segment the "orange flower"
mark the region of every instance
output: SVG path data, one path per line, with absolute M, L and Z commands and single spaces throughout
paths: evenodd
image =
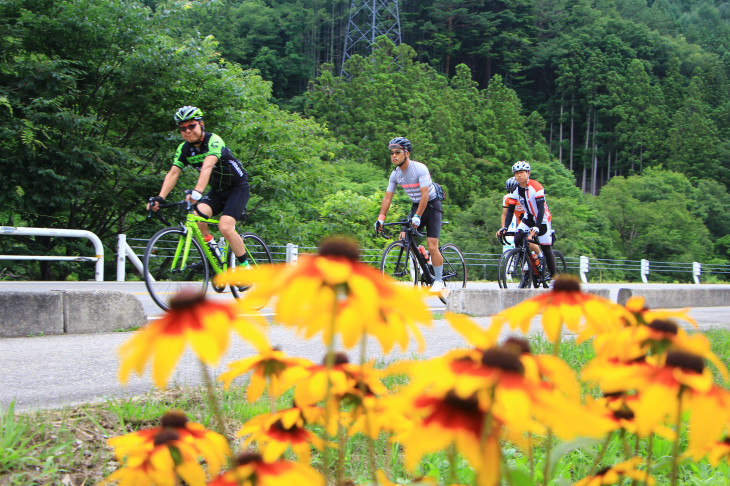
M 245 300 L 251 299 L 256 302 L 278 297 L 275 308 L 277 321 L 297 328 L 307 339 L 321 333 L 325 344 L 329 345 L 337 334 L 345 347 L 352 348 L 363 339 L 366 334 L 376 337 L 386 354 L 396 343 L 405 351 L 411 333 L 423 349 L 424 341 L 417 324 L 431 325 L 432 318 L 425 303 L 426 290 L 400 285 L 374 268 L 359 261 L 359 251 L 356 245 L 346 240 L 330 239 L 322 242 L 318 255 L 301 255 L 295 265 L 266 265 L 251 269 L 236 268 L 232 272 L 216 277 L 218 283 L 254 284 Z
M 234 303 L 226 304 L 207 300 L 203 294 L 197 292 L 183 291 L 171 299 L 169 311 L 161 318 L 134 333 L 132 337 L 120 346 L 119 351 L 121 362 L 119 372 L 120 383 L 126 384 L 132 371 L 141 376 L 147 362 L 152 358 L 153 379 L 157 387 L 164 388 L 187 343 L 189 343 L 195 353 L 202 362 L 211 365 L 216 365 L 229 346 L 231 329 L 238 332 L 240 336 L 259 349 L 270 348 L 268 341 L 262 329 L 267 323 L 262 316 L 253 314 L 242 317 L 238 315 L 239 308 Z
M 253 453 L 244 453 L 237 458 L 237 464 L 235 468 L 219 476 L 209 483 L 210 486 L 325 486 L 325 479 L 321 474 L 308 465 L 281 460 L 273 462 L 265 462 L 259 454 Z
M 309 463 L 311 458 L 310 445 L 322 451 L 325 442 L 315 434 L 304 427 L 307 422 L 313 422 L 321 418 L 322 413 L 321 409 L 314 407 L 309 407 L 302 409 L 296 407 L 270 414 L 259 415 L 247 421 L 237 433 L 238 437 L 246 436 L 244 445 L 256 442 L 265 462 L 270 463 L 276 461 L 290 446 L 297 455 L 299 462 Z
M 642 481 L 645 485 L 650 486 L 656 483 L 654 478 L 648 473 L 637 468 L 645 460 L 639 457 L 634 457 L 628 460 L 604 469 L 595 475 L 583 479 L 575 483 L 574 486 L 589 486 L 612 485 L 623 484 L 622 480 L 626 478 L 636 481 Z
M 649 309 L 645 304 L 645 299 L 640 296 L 633 296 L 625 303 L 625 308 L 633 315 L 634 319 L 626 321 L 631 324 L 648 324 L 657 319 L 664 320 L 671 318 L 678 318 L 692 324 L 696 328 L 698 327 L 697 323 L 692 317 L 688 315 L 689 308 L 673 310 L 663 309 Z
M 179 412 L 168 412 L 161 419 L 161 427 L 139 431 L 123 436 L 110 438 L 107 443 L 114 448 L 115 458 L 126 465 L 111 474 L 107 482 L 120 481 L 121 485 L 143 485 L 172 486 L 178 484 L 178 476 L 192 486 L 205 485 L 205 473 L 198 460 L 199 456 L 204 458 L 212 474 L 217 474 L 230 453 L 226 440 L 223 436 L 205 429 L 202 425 L 189 422 L 184 414 Z
M 579 339 L 586 339 L 602 332 L 623 327 L 622 317 L 630 315 L 624 308 L 604 298 L 581 291 L 579 281 L 568 275 L 560 275 L 556 280 L 551 291 L 526 300 L 515 306 L 504 310 L 493 317 L 491 325 L 500 328 L 508 322 L 512 329 L 519 327 L 525 335 L 529 330 L 531 320 L 542 312 L 542 325 L 547 338 L 552 342 L 558 342 L 561 338 L 562 325 L 565 324 L 568 329 L 579 334 Z
M 292 386 L 292 382 L 284 378 L 286 369 L 297 367 L 307 367 L 312 365 L 311 361 L 301 358 L 288 358 L 285 353 L 277 349 L 273 349 L 263 350 L 258 355 L 238 360 L 228 365 L 229 370 L 221 374 L 218 379 L 223 382 L 226 389 L 230 387 L 231 382 L 236 378 L 253 370 L 247 390 L 247 400 L 252 403 L 260 398 L 266 386 L 267 379 L 270 383 L 269 393 L 274 397 L 279 397 Z

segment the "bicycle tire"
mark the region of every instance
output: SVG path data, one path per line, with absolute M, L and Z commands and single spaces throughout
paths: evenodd
M 406 247 L 402 241 L 397 241 L 390 244 L 383 253 L 380 264 L 380 269 L 383 273 L 400 282 L 408 282 L 417 285 L 419 281 L 420 269 L 417 259 L 412 249 Z
M 443 258 L 443 282 L 449 293 L 454 290 L 461 288 L 465 288 L 467 283 L 467 270 L 465 260 L 461 251 L 454 243 L 441 246 L 439 250 Z M 439 295 L 441 301 L 446 305 L 446 297 Z
M 187 259 L 184 268 L 180 268 L 182 261 L 182 251 L 187 232 L 179 227 L 169 227 L 161 230 L 154 234 L 147 244 L 143 258 L 143 273 L 146 286 L 154 302 L 164 310 L 169 310 L 168 299 L 184 289 L 190 289 L 206 293 L 210 278 L 210 266 L 202 248 L 197 240 L 192 239 Z M 176 253 L 179 257 L 175 263 L 176 269 L 171 268 Z
M 273 263 L 272 255 L 270 250 L 261 237 L 253 233 L 241 233 L 240 235 L 244 243 L 248 255 L 247 260 L 250 266 L 255 267 L 261 264 L 269 264 Z M 236 298 L 241 298 L 244 294 L 252 286 L 238 286 L 231 284 L 230 286 L 232 294 Z M 231 250 L 229 257 L 229 268 L 234 268 L 237 264 L 237 259 Z M 265 306 L 267 302 L 261 304 L 254 306 L 260 308 Z
M 506 263 L 508 255 L 514 250 L 510 249 L 504 252 L 503 252 L 498 263 L 497 274 L 497 280 L 499 288 L 506 288 L 506 279 L 508 276 L 506 272 L 508 271 Z
M 521 274 L 517 269 L 521 268 L 519 260 L 521 256 L 521 249 L 515 248 L 509 250 L 503 254 L 500 260 L 500 266 L 498 270 L 499 287 L 505 289 L 518 287 L 518 283 L 515 283 L 515 276 L 518 282 Z

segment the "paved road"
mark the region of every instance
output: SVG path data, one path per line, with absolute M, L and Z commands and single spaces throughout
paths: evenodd
M 15 401 L 16 410 L 59 407 L 67 405 L 143 394 L 153 388 L 148 376 L 133 377 L 127 387 L 122 387 L 117 380 L 118 361 L 116 351 L 119 345 L 130 337 L 130 333 L 99 333 L 79 335 L 66 335 L 0 339 L 0 410 L 7 408 L 11 401 Z M 151 316 L 159 312 L 143 291 L 145 285 L 137 283 L 96 282 L 70 283 L 12 283 L 0 282 L 0 290 L 38 290 L 44 286 L 50 289 L 87 289 L 125 290 L 138 296 Z M 426 356 L 439 355 L 452 348 L 465 345 L 460 336 L 456 335 L 441 317 L 444 307 L 436 298 L 428 301 L 436 318 L 432 328 L 423 330 L 426 341 Z M 280 345 L 288 354 L 320 361 L 324 353 L 324 348 L 318 338 L 305 342 L 289 329 L 273 324 L 269 330 L 272 343 Z M 730 325 L 730 307 L 694 308 L 690 313 L 704 328 Z M 200 369 L 195 357 L 189 352 L 184 355 L 173 377 L 173 383 L 197 385 L 200 381 Z M 414 342 L 405 351 L 397 350 L 384 357 L 376 343 L 370 341 L 366 354 L 372 358 L 382 358 L 387 361 L 417 355 L 418 351 Z M 252 354 L 254 349 L 234 337 L 230 351 L 224 358 L 218 371 L 224 370 L 227 363 Z M 596 287 L 609 288 L 613 298 L 625 284 L 595 285 Z M 486 327 L 489 317 L 475 319 Z M 496 284 L 475 284 L 485 288 L 496 288 Z M 357 360 L 355 351 L 351 357 Z

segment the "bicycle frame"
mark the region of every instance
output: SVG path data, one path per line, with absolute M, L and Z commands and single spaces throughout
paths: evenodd
M 428 263 L 419 250 L 414 238 L 416 236 L 422 237 L 426 236 L 422 234 L 408 222 L 395 222 L 393 223 L 385 223 L 384 226 L 394 226 L 398 225 L 402 226 L 402 230 L 405 234 L 405 236 L 401 241 L 405 242 L 405 246 L 411 249 L 415 255 L 420 267 L 422 271 L 422 277 L 427 285 L 433 285 L 435 278 L 429 267 Z M 383 237 L 387 237 L 385 233 L 382 233 Z M 404 256 L 407 258 L 407 252 Z M 396 263 L 399 264 L 400 260 Z
M 179 241 L 171 266 L 174 270 L 176 267 L 182 251 L 182 259 L 180 262 L 180 269 L 184 271 L 189 253 L 192 238 L 195 237 L 200 244 L 215 274 L 221 273 L 227 270 L 227 261 L 226 257 L 229 250 L 227 241 L 224 248 L 221 248 L 222 254 L 220 259 L 213 253 L 210 247 L 205 240 L 197 224 L 203 222 L 213 224 L 219 224 L 218 220 L 206 218 L 188 213 L 184 224 L 180 223 L 185 230 L 185 239 Z

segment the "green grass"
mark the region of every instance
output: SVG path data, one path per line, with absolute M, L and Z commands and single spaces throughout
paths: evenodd
M 0 486 L 61 486 L 76 485 L 93 486 L 117 467 L 110 448 L 105 445 L 107 438 L 158 425 L 160 415 L 171 409 L 183 409 L 192 420 L 211 428 L 216 424 L 202 388 L 174 388 L 150 393 L 140 397 L 112 399 L 105 403 L 23 413 L 17 413 L 12 405 L 6 410 L 0 410 Z M 556 444 L 553 454 L 554 461 L 552 486 L 568 485 L 589 473 L 602 443 L 582 440 L 571 444 Z M 240 446 L 240 440 L 234 437 L 241 424 L 255 415 L 269 411 L 269 399 L 265 396 L 251 405 L 246 399 L 245 380 L 227 390 L 217 389 L 229 439 Z M 446 451 L 425 456 L 415 477 L 419 475 L 437 477 L 444 485 L 454 477 L 459 484 L 471 484 L 475 474 L 463 458 L 455 457 L 456 471 L 451 470 L 452 461 Z M 715 469 L 704 461 L 697 463 L 684 462 L 680 468 L 680 485 L 725 485 L 730 474 L 730 466 L 725 462 Z M 390 444 L 384 436 L 373 442 L 377 467 L 386 470 L 396 482 L 407 484 L 414 476 L 403 469 L 399 444 Z M 370 477 L 367 455 L 370 440 L 358 435 L 348 442 L 345 449 L 346 476 L 356 482 L 365 481 Z M 529 458 L 517 448 L 505 443 L 503 451 L 515 485 L 533 485 Z M 590 343 L 577 344 L 566 339 L 560 346 L 560 356 L 576 371 L 594 356 Z M 730 331 L 723 329 L 713 329 L 705 332 L 712 345 L 712 349 L 724 363 L 730 363 Z M 608 442 L 602 465 L 608 465 L 624 459 L 624 443 L 616 436 Z M 671 455 L 672 443 L 655 437 L 652 447 L 654 458 Z M 533 353 L 550 353 L 553 346 L 543 338 L 536 336 L 530 340 Z M 661 460 L 655 459 L 657 485 L 668 484 L 669 465 L 661 466 Z M 545 452 L 538 448 L 535 452 L 534 469 L 536 479 L 541 480 Z M 406 381 L 402 375 L 386 378 L 385 385 L 391 388 L 402 386 Z M 279 409 L 290 406 L 294 396 L 291 391 L 276 401 Z M 323 467 L 321 455 L 315 453 L 312 460 L 315 467 Z M 639 443 L 639 449 L 646 449 L 646 443 Z M 630 449 L 638 446 L 631 442 Z

